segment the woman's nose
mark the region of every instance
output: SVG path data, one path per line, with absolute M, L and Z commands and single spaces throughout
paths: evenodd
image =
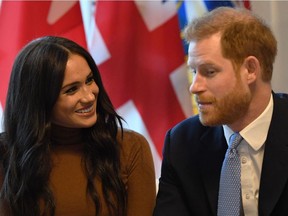
M 82 90 L 81 95 L 81 102 L 82 102 L 86 103 L 91 102 L 95 100 L 95 95 L 93 91 L 93 90 L 88 87 L 84 87 Z

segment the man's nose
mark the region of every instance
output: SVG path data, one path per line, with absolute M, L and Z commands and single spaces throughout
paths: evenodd
M 193 74 L 193 79 L 191 84 L 189 88 L 190 93 L 195 94 L 200 93 L 198 92 L 204 91 L 205 85 L 205 78 L 198 73 L 194 73 L 196 74 Z

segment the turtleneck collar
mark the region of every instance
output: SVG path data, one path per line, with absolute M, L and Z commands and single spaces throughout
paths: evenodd
M 53 124 L 51 126 L 51 137 L 52 145 L 56 145 L 57 146 L 62 145 L 60 146 L 66 145 L 64 146 L 71 145 L 82 145 L 83 143 L 83 135 L 82 130 L 84 129 L 78 128 L 69 128 Z

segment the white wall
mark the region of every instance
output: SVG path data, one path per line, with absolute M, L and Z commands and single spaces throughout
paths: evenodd
M 251 1 L 251 6 L 253 11 L 264 19 L 272 29 L 278 42 L 278 55 L 277 55 L 274 67 L 274 72 L 272 82 L 273 88 L 275 92 L 284 92 L 288 93 L 288 72 L 286 71 L 288 66 L 288 9 L 288 1 Z

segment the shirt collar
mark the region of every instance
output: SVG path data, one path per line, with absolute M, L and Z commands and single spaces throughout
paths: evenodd
M 272 117 L 273 109 L 273 98 L 272 93 L 270 99 L 270 100 L 267 106 L 263 112 L 252 122 L 242 130 L 239 132 L 240 134 L 255 151 L 259 150 L 262 147 L 266 140 L 269 128 Z M 234 133 L 227 125 L 223 125 L 225 139 L 226 139 L 227 143 L 229 143 L 229 139 L 232 134 Z

